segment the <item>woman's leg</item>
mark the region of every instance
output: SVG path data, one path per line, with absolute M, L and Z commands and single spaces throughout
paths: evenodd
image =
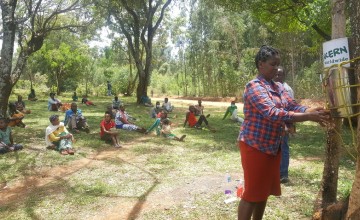
M 253 211 L 253 220 L 260 220 L 264 217 L 263 216 L 265 209 L 267 201 L 262 201 L 264 202 L 260 202 L 256 203 L 256 205 Z
M 263 216 L 267 201 L 257 202 L 248 202 L 242 199 L 239 204 L 238 209 L 238 220 L 250 220 L 252 216 L 252 220 L 261 220 Z
M 254 203 L 248 202 L 242 199 L 241 200 L 238 206 L 238 220 L 250 220 L 253 212 L 255 208 L 256 203 Z

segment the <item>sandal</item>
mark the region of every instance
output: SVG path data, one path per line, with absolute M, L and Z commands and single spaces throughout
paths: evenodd
M 60 153 L 63 155 L 68 155 L 69 154 L 67 150 L 62 150 Z

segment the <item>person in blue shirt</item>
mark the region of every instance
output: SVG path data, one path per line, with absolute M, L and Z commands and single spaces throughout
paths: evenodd
M 154 105 L 151 103 L 151 99 L 146 95 L 142 95 L 144 96 L 141 96 L 140 100 L 140 104 L 142 104 L 148 107 L 152 107 Z
M 74 132 L 78 133 L 80 129 L 85 131 L 85 132 L 89 133 L 89 126 L 88 126 L 86 118 L 82 115 L 82 110 L 77 108 L 77 105 L 74 101 L 71 105 L 71 108 L 65 112 L 65 117 L 64 124 L 65 126 L 68 125 L 69 129 L 73 131 Z

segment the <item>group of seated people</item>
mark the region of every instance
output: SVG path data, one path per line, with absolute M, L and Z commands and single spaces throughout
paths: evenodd
M 147 134 L 156 129 L 156 134 L 179 141 L 184 141 L 186 134 L 179 137 L 172 133 L 171 121 L 167 116 L 172 112 L 174 108 L 170 103 L 168 98 L 165 98 L 163 103 L 160 107 L 160 102 L 156 102 L 155 106 L 151 112 L 151 117 L 155 119 L 154 123 L 147 129 L 146 129 L 135 124 L 136 119 L 126 112 L 124 105 L 116 95 L 111 105 L 106 109 L 104 117 L 100 124 L 100 139 L 112 142 L 113 146 L 118 148 L 121 147 L 118 135 L 118 129 L 122 129 Z M 89 126 L 86 119 L 78 107 L 76 102 L 73 102 L 65 112 L 65 117 L 64 121 L 60 121 L 59 116 L 55 114 L 49 117 L 50 125 L 46 128 L 45 135 L 45 141 L 48 149 L 53 149 L 58 151 L 63 155 L 73 155 L 75 151 L 72 146 L 74 139 L 73 133 L 78 133 L 81 131 L 90 132 Z M 22 149 L 22 145 L 12 143 L 11 127 L 15 126 L 26 127 L 22 121 L 24 114 L 28 114 L 32 112 L 25 108 L 25 104 L 22 100 L 22 96 L 20 94 L 17 101 L 9 104 L 9 112 L 10 118 L 0 118 L 0 153 L 4 153 L 10 151 Z M 204 116 L 204 107 L 201 100 L 198 100 L 198 104 L 189 106 L 189 110 L 186 113 L 183 127 L 187 126 L 198 129 L 206 128 L 211 131 L 217 131 L 209 125 L 208 119 L 210 114 Z M 242 123 L 243 119 L 237 115 L 237 108 L 233 100 L 225 113 L 223 119 L 230 115 L 231 120 Z M 50 93 L 48 104 L 48 109 L 54 111 L 58 111 L 62 104 L 60 100 L 56 98 L 54 93 Z M 76 93 L 74 93 L 73 100 L 76 98 Z
M 152 119 L 153 118 L 156 118 L 158 113 L 162 111 L 165 111 L 167 113 L 171 113 L 173 111 L 174 107 L 169 101 L 167 97 L 166 99 L 165 97 L 164 102 L 161 107 L 159 101 L 156 102 L 155 107 L 151 110 L 150 114 Z
M 25 128 L 26 126 L 23 121 L 23 119 L 25 116 L 25 114 L 30 114 L 31 112 L 31 110 L 27 109 L 21 95 L 18 95 L 18 98 L 16 102 L 9 102 L 8 107 L 8 113 L 9 117 L 8 126 L 13 127 L 17 126 L 20 127 Z
M 13 151 L 21 150 L 24 147 L 20 144 L 16 144 L 13 140 L 12 127 L 19 126 L 17 127 L 25 128 L 26 126 L 23 121 L 22 121 L 26 114 L 30 114 L 31 110 L 27 109 L 24 101 L 23 100 L 21 95 L 18 94 L 17 101 L 13 102 L 9 102 L 8 107 L 8 113 L 9 117 L 0 116 L 0 154 L 2 154 Z M 35 101 L 37 100 L 34 89 L 30 89 L 32 90 L 28 96 L 28 101 Z

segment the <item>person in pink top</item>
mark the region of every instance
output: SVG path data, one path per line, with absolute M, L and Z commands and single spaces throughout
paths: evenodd
M 101 121 L 100 126 L 100 136 L 102 140 L 109 141 L 111 140 L 114 147 L 119 148 L 122 146 L 119 143 L 118 136 L 118 132 L 116 131 L 115 124 L 111 117 L 111 113 L 107 112 L 105 112 L 105 115 L 103 120 Z

